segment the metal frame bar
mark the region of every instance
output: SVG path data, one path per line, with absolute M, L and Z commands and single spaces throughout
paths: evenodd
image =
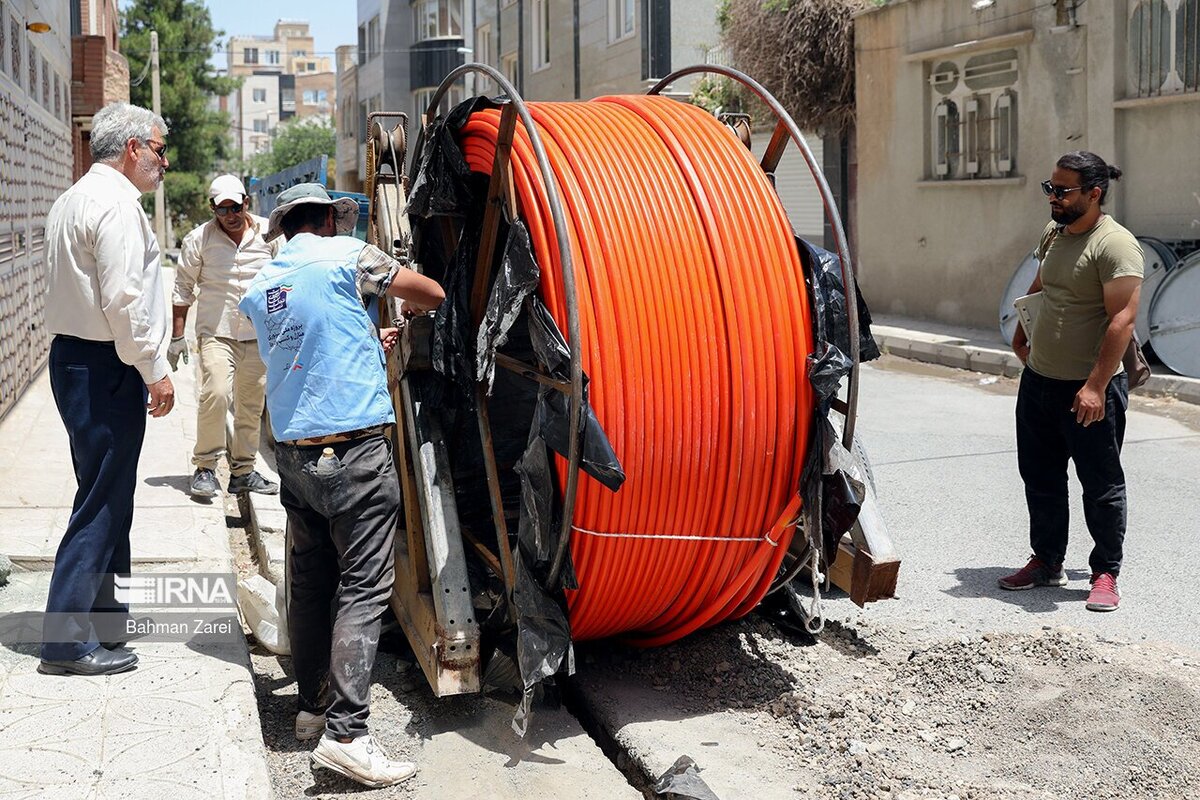
M 414 393 L 395 356 L 388 360 L 389 389 L 398 418 L 393 443 L 405 506 L 406 535 L 396 546 L 396 583 L 390 601 L 433 691 L 439 696 L 480 691 L 480 635 L 473 604 L 445 439 L 437 418 Z M 374 191 L 370 199 L 373 242 L 393 256 L 396 245 L 410 240 L 407 217 L 403 213 L 403 160 L 397 156 L 395 136 L 378 124 L 369 131 L 370 150 L 374 150 L 377 140 L 386 144 L 388 158 L 372 158 L 372 170 L 389 162 L 390 173 L 371 172 L 368 176 Z M 381 325 L 395 318 L 393 301 L 381 301 Z
M 414 155 L 419 158 L 425 129 L 434 119 L 442 98 L 459 78 L 471 73 L 481 74 L 493 80 L 508 100 L 508 105 L 513 108 L 528 136 L 546 192 L 562 269 L 562 281 L 567 314 L 567 342 L 570 353 L 569 375 L 571 383 L 567 480 L 563 495 L 563 516 L 558 545 L 547 578 L 547 591 L 555 591 L 558 587 L 570 542 L 574 510 L 577 497 L 582 449 L 583 380 L 580 350 L 581 332 L 575 276 L 566 222 L 557 181 L 550 167 L 543 143 L 526 105 L 515 88 L 501 72 L 485 64 L 472 63 L 458 66 L 447 75 L 432 96 Z
M 502 111 L 495 158 L 489 184 L 475 268 L 474 283 L 471 296 L 472 323 L 477 332 L 485 315 L 492 264 L 496 248 L 501 214 L 506 207 L 506 197 L 511 196 L 512 182 L 509 160 L 516 119 L 513 107 L 510 103 Z M 499 555 L 500 573 L 509 593 L 516 587 L 515 567 L 508 536 L 508 529 L 505 519 L 485 388 L 483 382 L 475 381 L 475 405 Z

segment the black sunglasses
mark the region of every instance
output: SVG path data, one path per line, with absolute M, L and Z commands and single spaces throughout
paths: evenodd
M 231 214 L 240 214 L 243 210 L 243 204 L 237 204 L 230 206 L 214 206 L 213 210 L 216 215 L 222 217 Z
M 167 146 L 165 142 L 160 142 L 148 139 L 142 141 L 160 161 L 165 158 L 167 150 Z
M 1068 194 L 1075 191 L 1081 191 L 1084 187 L 1065 187 L 1053 185 L 1050 180 L 1044 180 L 1040 185 L 1044 195 L 1049 196 L 1053 195 L 1056 199 L 1061 200 Z

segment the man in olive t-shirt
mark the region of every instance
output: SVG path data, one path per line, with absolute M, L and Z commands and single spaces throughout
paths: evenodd
M 1042 586 L 1064 586 L 1068 582 L 1062 566 L 1068 541 L 1068 460 L 1073 461 L 1083 490 L 1084 515 L 1094 546 L 1090 555 L 1091 587 L 1086 608 L 1097 611 L 1116 611 L 1121 597 L 1116 583 L 1121 565 L 1127 512 L 1125 481 L 1120 459 L 1128 400 L 1128 381 L 1120 362 L 1132 335 L 1143 274 L 1143 253 L 1135 237 L 1101 210 L 1111 180 L 1117 180 L 1122 172 L 1093 153 L 1079 151 L 1062 156 L 1042 189 L 1049 199 L 1052 220 L 1039 243 L 1040 272 L 1028 292 L 1042 292 L 1042 303 L 1029 338 L 1020 326 L 1011 345 L 1026 367 L 1022 374 L 1016 409 L 1018 462 L 1029 510 L 1032 557 L 1023 569 L 999 579 L 1000 588 L 1018 590 Z

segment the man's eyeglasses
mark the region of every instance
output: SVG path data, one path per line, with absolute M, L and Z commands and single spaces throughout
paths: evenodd
M 1041 189 L 1046 196 L 1053 195 L 1056 199 L 1061 200 L 1068 194 L 1075 191 L 1080 191 L 1084 187 L 1065 187 L 1053 185 L 1050 180 L 1046 180 L 1041 183 Z
M 218 216 L 223 217 L 229 214 L 240 214 L 243 210 L 243 204 L 235 204 L 237 205 L 225 206 L 214 206 L 213 209 L 214 213 Z
M 167 147 L 166 143 L 152 140 L 143 140 L 143 142 L 155 155 L 160 161 L 165 160 L 166 156 Z

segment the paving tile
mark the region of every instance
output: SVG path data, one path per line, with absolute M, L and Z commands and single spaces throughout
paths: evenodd
M 17 563 L 53 560 L 62 533 L 71 510 L 59 508 L 28 508 L 7 506 L 0 508 L 0 552 L 6 555 Z

